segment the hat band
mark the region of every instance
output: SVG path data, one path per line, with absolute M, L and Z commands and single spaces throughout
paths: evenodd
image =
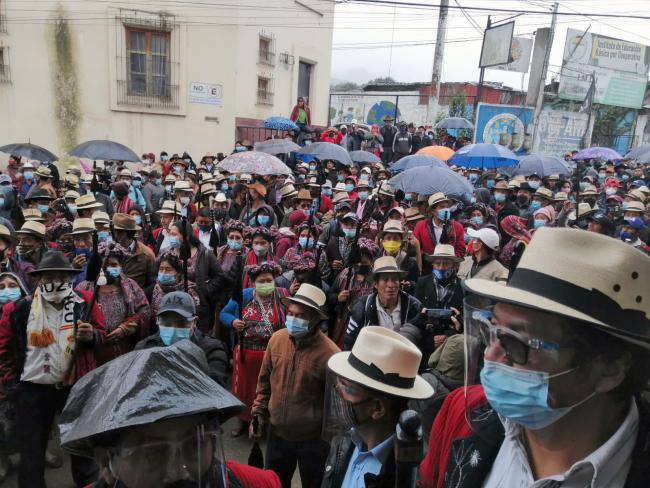
M 539 295 L 576 310 L 601 322 L 616 328 L 620 331 L 646 338 L 650 338 L 650 321 L 642 310 L 624 309 L 614 300 L 599 290 L 584 288 L 559 278 L 526 268 L 517 268 L 513 274 L 508 286 Z
M 386 266 L 388 267 L 382 267 L 377 269 L 372 272 L 375 274 L 387 272 L 385 273 L 401 273 L 402 271 L 403 270 L 390 266 Z
M 320 305 L 314 300 L 304 295 L 296 295 L 292 298 L 298 301 L 306 302 L 305 304 L 311 305 L 313 307 L 320 310 L 320 309 L 322 305 Z
M 352 353 L 348 356 L 348 363 L 359 372 L 372 379 L 392 387 L 405 389 L 412 388 L 415 383 L 415 378 L 406 378 L 399 375 L 399 373 L 385 373 L 373 363 L 369 365 L 359 359 Z

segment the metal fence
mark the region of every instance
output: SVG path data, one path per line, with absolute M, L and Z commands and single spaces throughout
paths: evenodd
M 117 105 L 135 106 L 147 108 L 177 109 L 180 107 L 179 98 L 179 86 L 164 84 L 157 95 L 145 92 L 141 93 L 135 92 L 129 88 L 129 84 L 127 80 L 117 80 Z

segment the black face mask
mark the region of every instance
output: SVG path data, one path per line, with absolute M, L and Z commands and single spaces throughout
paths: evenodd
M 371 270 L 371 266 L 367 265 L 359 265 L 358 270 L 358 274 L 366 276 L 370 274 Z
M 584 199 L 584 202 L 588 203 L 591 207 L 594 207 L 596 200 L 593 198 L 588 198 Z
M 522 194 L 520 194 L 516 196 L 516 198 L 517 204 L 521 206 L 525 205 L 529 203 L 529 199 L 528 195 Z

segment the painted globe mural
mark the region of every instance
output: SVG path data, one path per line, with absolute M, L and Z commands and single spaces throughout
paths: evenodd
M 396 106 L 393 102 L 387 101 L 382 101 L 374 104 L 370 109 L 368 113 L 366 122 L 370 125 L 375 124 L 384 125 L 383 118 L 389 115 L 399 120 L 401 114 L 399 110 L 396 110 Z

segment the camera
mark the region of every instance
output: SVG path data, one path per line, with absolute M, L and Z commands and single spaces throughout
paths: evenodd
M 441 320 L 450 319 L 452 316 L 452 310 L 447 308 L 439 309 L 430 309 L 426 309 L 426 314 L 429 319 L 436 319 Z

